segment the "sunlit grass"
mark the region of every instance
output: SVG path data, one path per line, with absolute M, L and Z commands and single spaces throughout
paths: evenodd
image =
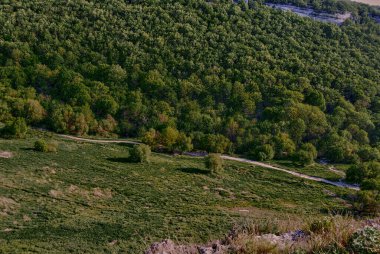
M 291 217 L 295 220 L 313 216 L 319 216 L 330 211 L 344 211 L 347 207 L 347 202 L 342 198 L 351 191 L 344 189 L 296 178 L 284 173 L 235 162 L 226 162 L 225 170 L 218 176 L 211 176 L 204 167 L 203 159 L 169 155 L 153 154 L 150 164 L 136 164 L 126 162 L 130 147 L 123 145 L 105 145 L 80 143 L 58 139 L 58 153 L 39 153 L 31 149 L 37 137 L 23 140 L 0 140 L 0 151 L 11 151 L 15 157 L 8 159 L 0 158 L 0 197 L 13 200 L 16 204 L 9 207 L 5 213 L 0 201 L 0 249 L 0 253 L 19 253 L 23 251 L 53 253 L 81 252 L 96 253 L 105 253 L 118 252 L 137 253 L 143 250 L 152 242 L 167 238 L 180 242 L 204 242 L 220 238 L 229 230 L 234 223 L 244 217 L 267 217 L 276 218 Z

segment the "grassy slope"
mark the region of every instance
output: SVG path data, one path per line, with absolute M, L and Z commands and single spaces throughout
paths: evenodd
M 59 152 L 55 154 L 46 154 L 35 152 L 31 148 L 35 139 L 31 138 L 25 140 L 0 140 L 0 151 L 13 151 L 16 157 L 9 159 L 0 158 L 0 253 L 19 253 L 23 251 L 34 251 L 48 253 L 86 252 L 91 253 L 139 253 L 152 242 L 166 238 L 187 242 L 206 242 L 211 239 L 219 238 L 228 231 L 233 223 L 246 216 L 259 217 L 283 217 L 288 216 L 299 218 L 317 216 L 328 210 L 345 208 L 345 202 L 338 198 L 331 197 L 332 192 L 343 196 L 351 191 L 296 178 L 283 173 L 228 161 L 225 172 L 218 178 L 207 175 L 201 159 L 154 154 L 150 164 L 133 164 L 125 162 L 129 147 L 118 145 L 81 144 L 71 141 L 59 140 Z M 18 204 L 12 204 L 4 198 L 12 198 Z M 251 212 L 239 212 L 240 208 Z M 117 239 L 116 245 L 109 243 Z
M 313 176 L 324 178 L 333 181 L 338 181 L 343 178 L 345 177 L 340 174 L 338 174 L 328 169 L 328 168 L 333 165 L 324 165 L 316 163 L 306 166 L 301 166 L 298 164 L 291 161 L 285 160 L 276 160 L 271 162 L 273 163 L 271 164 L 277 165 L 280 167 L 288 169 L 297 172 L 308 175 Z M 336 168 L 340 170 L 342 169 L 340 168 Z M 344 172 L 343 169 L 342 172 Z

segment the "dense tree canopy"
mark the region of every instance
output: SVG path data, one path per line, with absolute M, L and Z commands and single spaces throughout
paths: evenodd
M 161 142 L 170 149 L 184 151 L 193 148 L 219 153 L 235 151 L 253 156 L 259 159 L 284 158 L 296 155 L 308 164 L 317 156 L 312 147 L 316 147 L 318 154 L 334 161 L 367 161 L 379 159 L 380 123 L 380 26 L 368 17 L 377 11 L 366 6 L 367 12 L 357 11 L 358 19 L 348 21 L 342 26 L 319 22 L 270 8 L 257 1 L 235 4 L 230 1 L 183 0 L 179 1 L 123 1 L 117 0 L 101 1 L 89 0 L 67 1 L 7 0 L 0 4 L 0 122 L 21 126 L 20 117 L 29 125 L 46 127 L 58 132 L 82 135 L 86 134 L 134 136 L 143 136 L 151 141 L 152 147 Z M 361 8 L 345 3 L 342 8 Z

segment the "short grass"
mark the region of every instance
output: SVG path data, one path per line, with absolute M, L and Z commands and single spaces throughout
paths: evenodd
M 284 173 L 234 162 L 227 162 L 224 172 L 218 177 L 209 175 L 204 167 L 202 159 L 179 156 L 175 157 L 154 153 L 150 164 L 133 164 L 126 161 L 130 147 L 123 145 L 108 145 L 80 143 L 58 139 L 59 149 L 58 153 L 40 153 L 32 150 L 35 137 L 22 140 L 0 140 L 0 151 L 10 151 L 14 153 L 14 157 L 10 159 L 0 158 L 0 253 L 141 253 L 150 243 L 167 238 L 180 242 L 200 243 L 219 238 L 226 234 L 233 224 L 245 217 L 264 218 L 290 218 L 299 219 L 320 216 L 330 211 L 342 211 L 348 208 L 344 197 L 352 193 L 348 190 L 293 177 Z
M 312 176 L 324 178 L 333 181 L 338 181 L 343 178 L 344 178 L 344 172 L 342 169 L 342 174 L 339 174 L 329 169 L 329 166 L 333 166 L 331 165 L 324 165 L 317 163 L 312 164 L 307 166 L 302 166 L 298 164 L 288 160 L 273 160 L 272 164 L 280 166 L 280 167 L 304 174 Z M 336 168 L 337 170 L 341 170 L 340 168 Z

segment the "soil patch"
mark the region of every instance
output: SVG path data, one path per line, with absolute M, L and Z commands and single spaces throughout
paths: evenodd
M 0 158 L 4 158 L 8 159 L 13 157 L 14 156 L 12 152 L 4 151 L 0 151 Z

